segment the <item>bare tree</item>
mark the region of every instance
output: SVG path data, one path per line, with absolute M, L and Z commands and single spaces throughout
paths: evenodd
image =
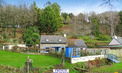
M 104 5 L 106 5 L 110 7 L 113 7 L 112 1 L 114 0 L 102 0 L 101 6 Z

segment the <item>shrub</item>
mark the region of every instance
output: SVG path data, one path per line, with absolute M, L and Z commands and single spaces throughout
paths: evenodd
M 89 61 L 85 63 L 87 69 L 91 69 L 101 66 L 108 64 L 108 60 L 107 59 L 103 59 L 97 58 L 94 60 L 89 60 Z
M 71 39 L 78 39 L 80 37 L 78 36 L 73 34 L 70 38 Z
M 97 40 L 104 41 L 108 40 L 107 36 L 103 35 L 99 35 L 99 37 L 97 37 Z

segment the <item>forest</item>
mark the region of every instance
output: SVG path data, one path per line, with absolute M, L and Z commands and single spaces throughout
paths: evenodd
M 61 12 L 61 7 L 56 3 L 52 3 L 48 1 L 44 6 L 44 8 L 42 9 L 38 7 L 37 7 L 35 2 L 29 6 L 25 5 L 27 4 L 16 5 L 18 6 L 7 4 L 3 1 L 5 0 L 0 0 L 0 42 L 5 43 L 5 42 L 14 43 L 23 43 L 36 45 L 34 44 L 39 43 L 40 35 L 45 34 L 50 35 L 54 34 L 56 35 L 60 35 L 67 34 L 67 38 L 80 38 L 84 37 L 95 38 L 102 41 L 108 40 L 108 36 L 111 37 L 114 35 L 121 36 L 122 36 L 122 11 L 119 12 L 115 11 L 109 11 L 101 13 L 90 12 L 88 13 L 80 13 L 77 15 L 76 15 L 72 13 Z

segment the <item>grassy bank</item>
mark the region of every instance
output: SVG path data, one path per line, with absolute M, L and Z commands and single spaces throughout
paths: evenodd
M 100 72 L 105 73 L 114 73 L 115 72 L 122 73 L 122 62 L 122 58 L 120 59 L 121 61 L 120 63 L 115 63 L 110 65 L 106 65 L 95 69 L 90 70 L 93 72 L 95 72 L 102 73 Z
M 52 66 L 56 64 L 60 64 L 61 60 L 58 58 L 53 57 L 51 56 L 37 55 L 23 54 L 10 52 L 4 51 L 0 51 L 0 64 L 5 65 L 7 65 L 15 67 L 20 67 L 24 66 L 24 64 L 27 58 L 28 55 L 29 57 L 29 58 L 33 60 L 33 66 L 36 67 L 41 67 Z

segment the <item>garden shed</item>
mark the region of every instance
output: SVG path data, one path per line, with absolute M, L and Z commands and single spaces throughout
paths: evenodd
M 84 41 L 85 40 L 79 39 L 68 39 L 68 45 L 65 49 L 65 56 L 69 58 L 72 57 L 72 58 L 76 57 L 80 57 L 81 53 L 81 50 L 85 50 L 87 47 Z

